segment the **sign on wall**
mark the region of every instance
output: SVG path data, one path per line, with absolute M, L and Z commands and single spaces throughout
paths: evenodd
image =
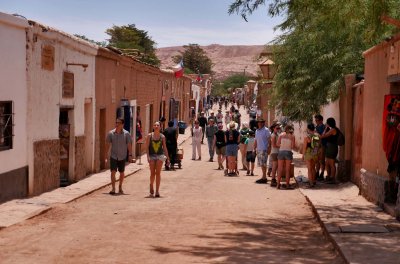
M 55 49 L 53 45 L 44 45 L 43 47 L 42 45 L 41 60 L 41 65 L 42 69 L 52 71 L 54 70 Z
M 73 98 L 74 96 L 74 75 L 73 73 L 64 71 L 63 73 L 62 92 L 62 97 L 65 98 Z

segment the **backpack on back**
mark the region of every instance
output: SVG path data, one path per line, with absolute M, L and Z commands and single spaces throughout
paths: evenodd
M 313 134 L 314 135 L 310 135 L 311 143 L 311 152 L 313 155 L 317 155 L 319 151 L 321 144 L 321 143 L 319 135 Z
M 337 135 L 337 144 L 338 146 L 342 146 L 345 145 L 345 138 L 343 133 L 337 128 L 336 129 L 338 134 Z

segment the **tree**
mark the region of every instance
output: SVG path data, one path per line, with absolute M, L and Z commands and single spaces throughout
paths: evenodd
M 92 40 L 88 38 L 84 35 L 74 34 L 74 36 L 82 39 L 89 42 L 99 46 L 103 47 L 107 46 L 107 42 L 105 41 L 100 41 L 102 42 L 98 41 Z
M 380 20 L 381 15 L 399 16 L 400 4 L 395 0 L 359 0 L 355 1 L 337 0 L 326 0 L 322 1 L 308 0 L 299 1 L 287 0 L 238 0 L 232 3 L 228 12 L 241 14 L 244 19 L 260 6 L 269 3 L 268 13 L 272 16 L 285 15 L 284 22 L 276 27 L 284 33 L 274 40 L 274 60 L 278 67 L 272 96 L 273 102 L 283 114 L 293 120 L 307 120 L 315 113 L 320 112 L 320 107 L 336 99 L 343 84 L 343 78 L 345 74 L 363 72 L 362 52 L 394 33 L 392 27 L 382 24 Z
M 250 78 L 251 77 L 245 76 L 242 74 L 235 74 L 230 76 L 221 82 L 213 84 L 212 93 L 214 95 L 220 95 L 220 96 L 228 94 L 228 89 L 241 88 L 243 88 L 246 83 Z
M 142 62 L 150 64 L 156 66 L 160 66 L 160 61 L 156 55 L 156 44 L 148 34 L 148 32 L 143 30 L 138 29 L 134 24 L 131 24 L 123 26 L 114 26 L 106 30 L 106 34 L 110 35 L 109 44 L 110 45 L 120 49 L 125 53 L 133 55 Z
M 183 46 L 185 51 L 180 53 L 182 54 L 172 57 L 172 58 L 175 63 L 179 63 L 182 59 L 184 64 L 185 69 L 189 71 L 184 73 L 191 73 L 212 74 L 212 62 L 203 49 L 197 44 L 191 44 Z

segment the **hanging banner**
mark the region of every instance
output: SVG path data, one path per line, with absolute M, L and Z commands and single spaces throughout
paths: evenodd
M 383 146 L 389 165 L 388 170 L 389 172 L 395 169 L 396 164 L 399 164 L 400 160 L 400 95 L 385 95 L 384 107 L 382 123 Z

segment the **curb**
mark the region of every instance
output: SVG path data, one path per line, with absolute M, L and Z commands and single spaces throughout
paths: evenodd
M 324 235 L 334 246 L 334 247 L 336 250 L 340 255 L 345 262 L 346 264 L 350 264 L 349 260 L 345 257 L 345 255 L 340 247 L 337 243 L 335 239 L 332 237 L 327 229 L 326 225 L 324 223 L 321 219 L 320 215 L 319 215 L 317 210 L 314 205 L 309 198 L 309 197 L 304 194 L 299 187 L 299 189 L 301 193 L 306 199 L 309 205 L 312 209 L 313 213 L 321 227 Z

